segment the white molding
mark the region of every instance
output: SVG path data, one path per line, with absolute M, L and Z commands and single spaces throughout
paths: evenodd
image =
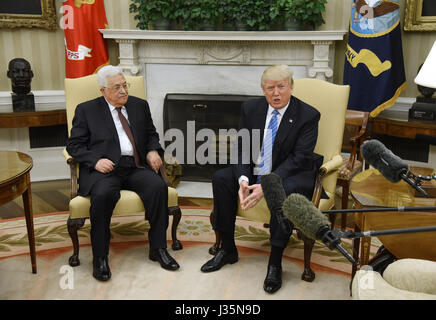
M 344 35 L 349 31 L 345 30 L 306 31 L 190 31 L 168 30 L 137 30 L 115 29 L 99 29 L 104 38 L 126 40 L 158 40 L 197 41 L 327 41 L 343 40 Z
M 35 99 L 35 111 L 44 111 L 60 109 L 65 109 L 65 90 L 39 90 L 37 91 L 32 91 Z M 0 91 L 0 112 L 13 112 L 12 103 L 11 92 L 5 91 Z
M 299 31 L 209 31 L 147 30 L 107 29 L 99 29 L 104 38 L 115 40 L 119 46 L 120 67 L 128 73 L 133 75 L 140 74 L 145 75 L 146 64 L 225 65 L 255 65 L 262 66 L 274 64 L 287 64 L 293 66 L 303 66 L 307 69 L 306 76 L 325 80 L 333 78 L 334 56 L 334 41 L 342 41 L 348 30 Z

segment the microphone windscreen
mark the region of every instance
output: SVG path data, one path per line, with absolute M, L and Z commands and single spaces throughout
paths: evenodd
M 293 193 L 284 201 L 283 206 L 283 213 L 294 225 L 298 229 L 305 235 L 311 239 L 316 240 L 316 235 L 319 230 L 324 226 L 331 226 L 330 222 L 325 215 L 320 212 L 314 205 L 314 204 L 301 194 Z
M 271 213 L 276 212 L 281 210 L 283 203 L 286 198 L 286 194 L 282 184 L 282 180 L 281 177 L 273 173 L 261 176 L 261 184 L 265 199 L 268 207 Z
M 384 144 L 377 140 L 374 139 L 365 141 L 361 148 L 362 157 L 371 165 L 375 168 L 380 171 L 382 175 L 390 181 L 395 183 L 401 180 L 401 173 L 408 170 L 408 164 L 404 162 L 401 158 L 397 156 L 390 150 L 385 147 Z

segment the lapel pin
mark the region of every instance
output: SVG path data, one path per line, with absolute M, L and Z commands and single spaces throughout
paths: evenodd
M 293 119 L 289 119 L 289 123 L 293 123 Z

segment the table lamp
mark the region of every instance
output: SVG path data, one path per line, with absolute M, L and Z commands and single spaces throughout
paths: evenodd
M 419 92 L 423 95 L 417 97 L 415 102 L 409 110 L 409 120 L 427 120 L 436 121 L 436 99 L 432 97 L 436 89 L 436 40 L 424 63 L 420 68 L 418 73 L 414 81 L 417 84 Z
M 436 41 L 435 41 L 432 48 L 414 81 L 416 84 L 422 86 L 430 88 L 436 88 Z

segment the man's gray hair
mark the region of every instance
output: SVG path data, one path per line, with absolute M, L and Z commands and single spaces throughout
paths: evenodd
M 110 77 L 118 75 L 122 75 L 124 76 L 123 72 L 121 68 L 116 66 L 109 65 L 101 68 L 97 73 L 97 79 L 99 87 L 102 88 L 107 87 L 107 78 Z

